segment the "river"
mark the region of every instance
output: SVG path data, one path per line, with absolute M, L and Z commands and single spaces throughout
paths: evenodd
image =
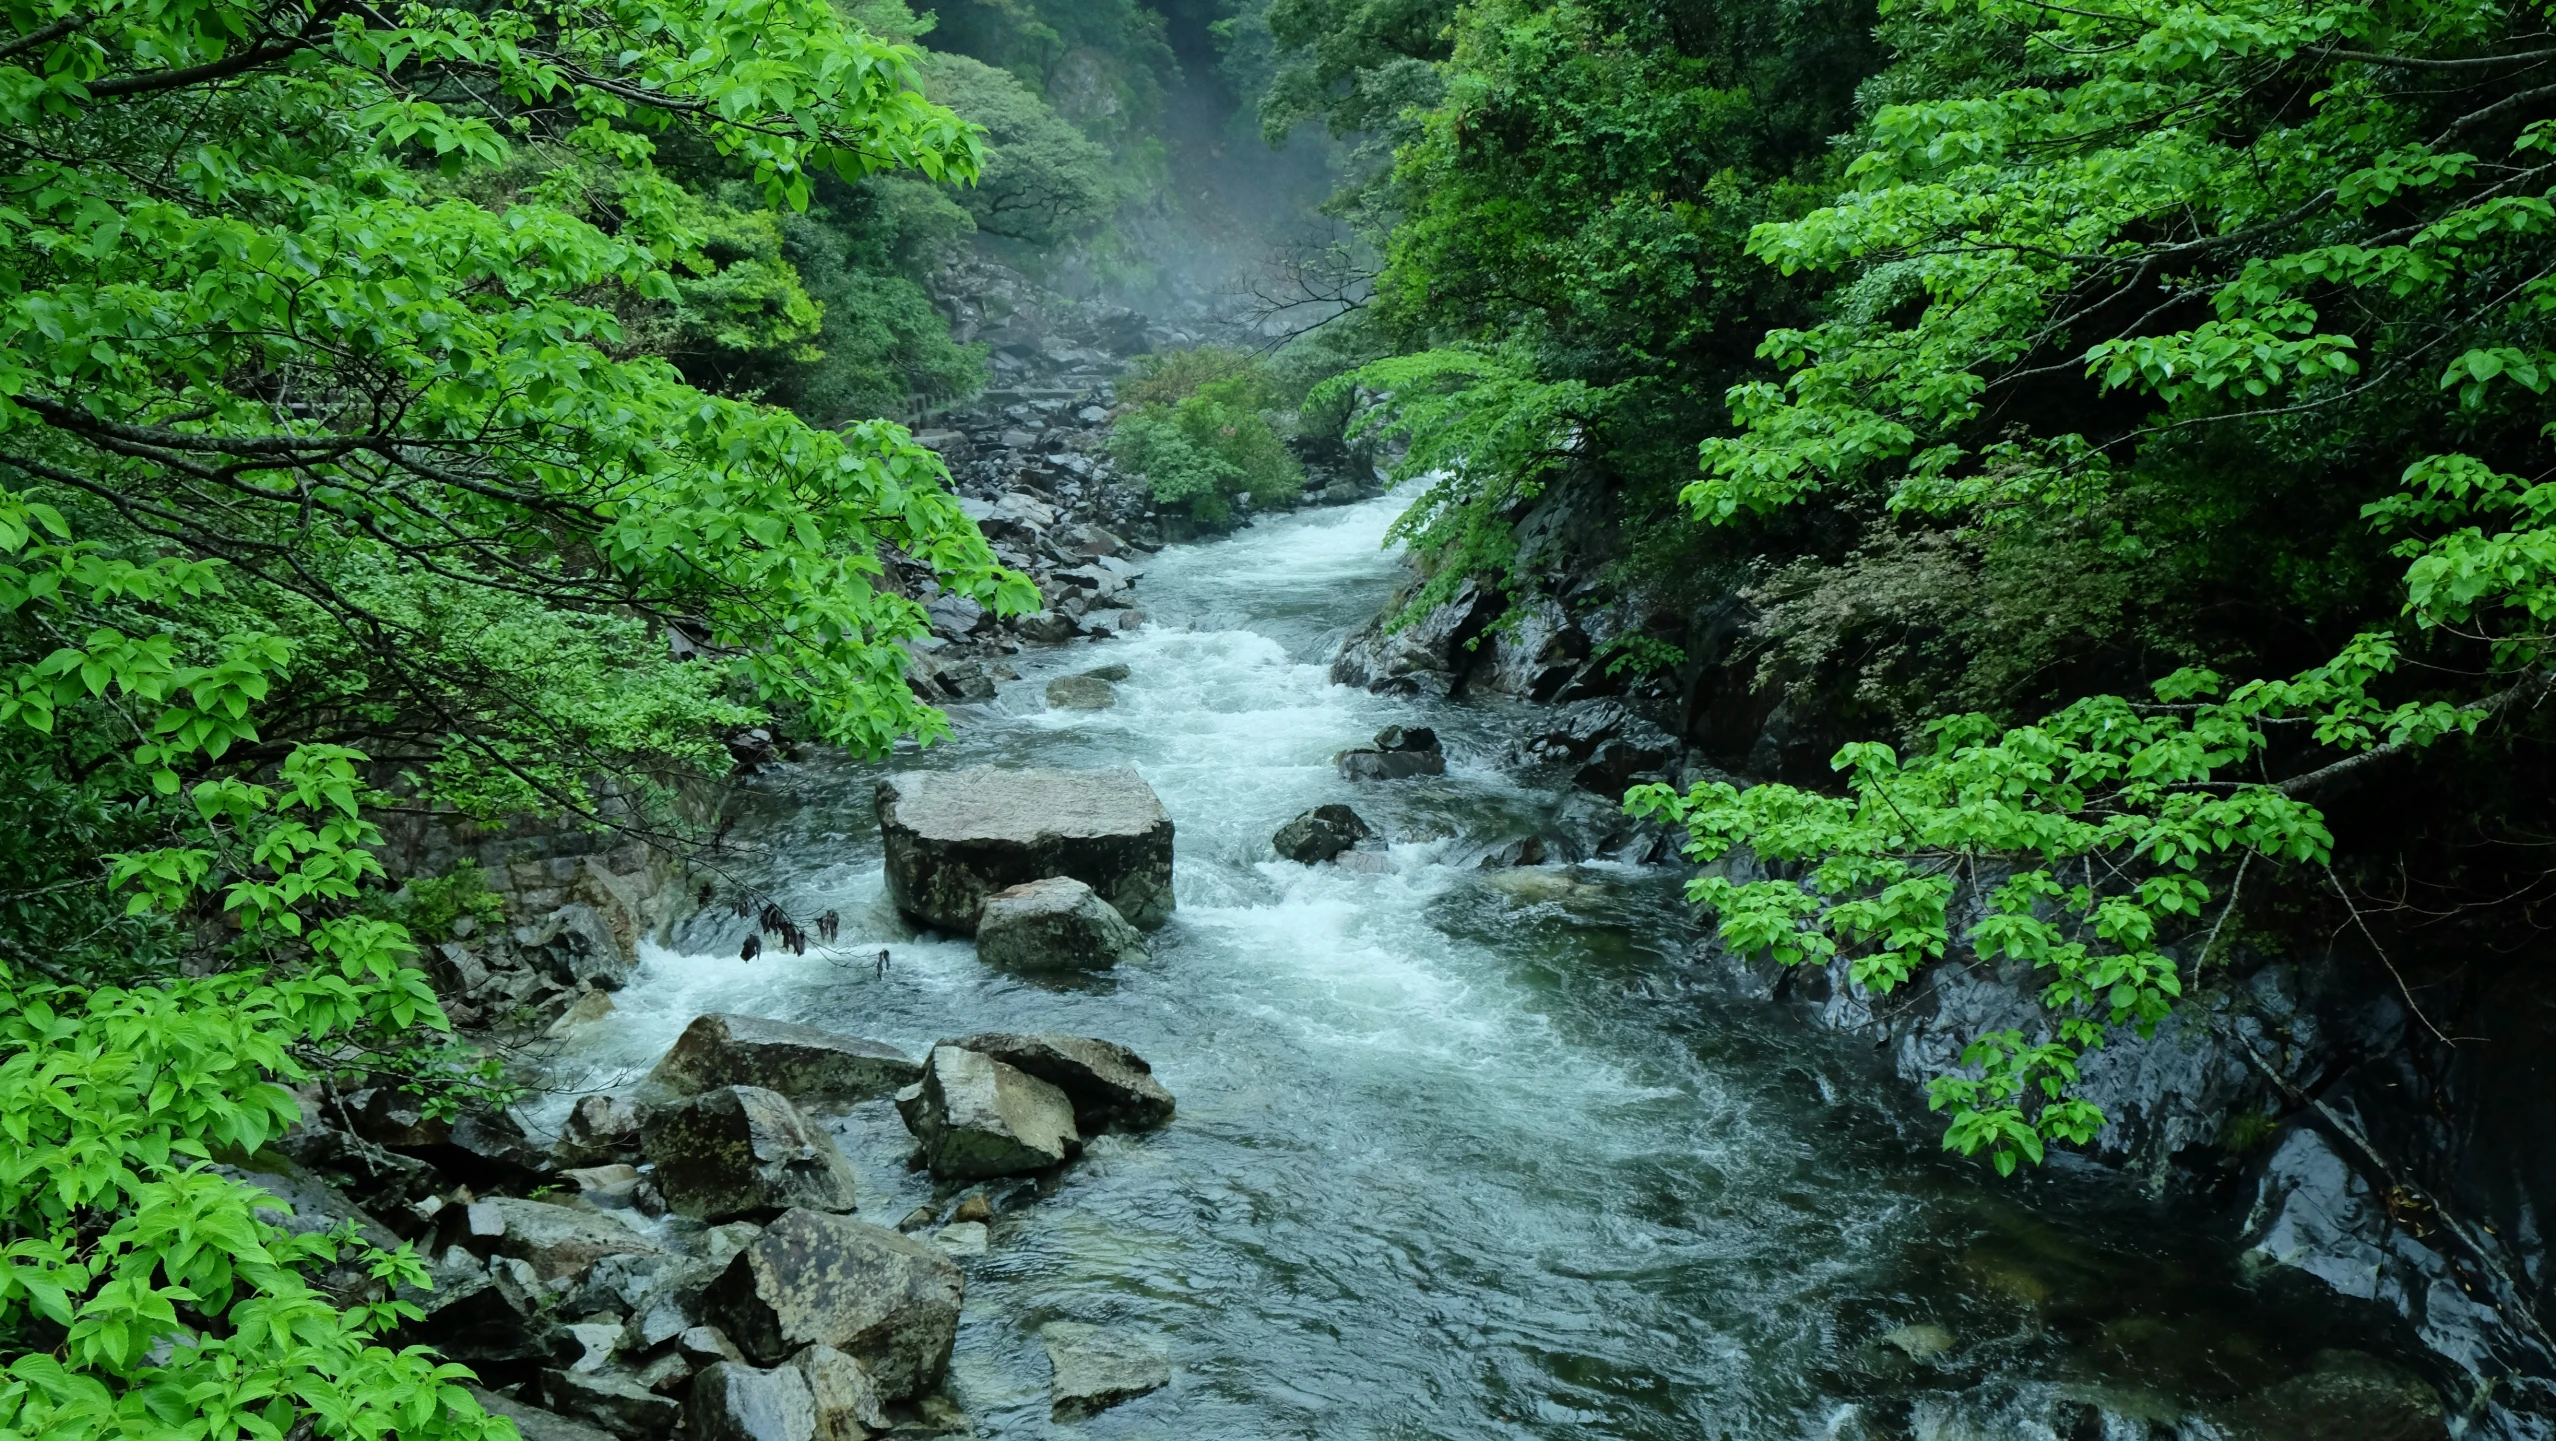
M 1489 763 L 1515 712 L 1383 698 L 1326 683 L 1330 649 L 1383 603 L 1404 572 L 1379 543 L 1397 500 L 1267 518 L 1235 537 L 1152 556 L 1138 593 L 1153 623 L 1127 639 L 1019 656 L 1022 679 L 900 767 L 1134 765 L 1178 823 L 1177 910 L 1148 964 L 1065 985 L 992 972 L 964 941 L 918 939 L 886 905 L 867 765 L 814 761 L 760 779 L 735 837 L 756 849 L 755 874 L 794 914 L 843 913 L 840 948 L 736 960 L 743 922 L 716 911 L 645 960 L 610 1021 L 581 1030 L 560 1062 L 564 1092 L 635 1078 L 699 1011 L 733 1010 L 795 1019 L 924 1051 L 935 1038 L 994 1028 L 1103 1035 L 1135 1047 L 1179 1097 L 1178 1120 L 1157 1134 L 1103 1137 L 1062 1174 L 1003 1201 L 990 1255 L 975 1258 L 949 1387 L 989 1436 L 1260 1438 L 2138 1437 L 2248 1435 L 2224 1416 L 2328 1347 L 2386 1348 L 2314 1298 L 2250 1290 L 2202 1217 L 2075 1166 L 2011 1182 L 1937 1152 L 1938 1121 L 1853 1038 L 1817 1033 L 1768 1006 L 1725 999 L 1684 955 L 1696 932 L 1673 869 L 1607 866 L 1495 873 L 1467 863 L 1482 839 L 1555 822 L 1570 798 L 1525 786 Z M 1039 1325 L 1057 1319 L 1127 1324 L 1165 1337 L 1176 1361 L 1171 1388 L 1073 1426 L 1049 1421 Z M 869 1219 L 887 1225 L 932 1194 L 891 1108 L 877 1102 L 838 1119 Z M 1392 839 L 1389 873 L 1275 861 L 1267 837 L 1300 810 L 1347 800 Z M 1436 726 L 1451 752 L 1445 778 L 1353 788 L 1328 758 L 1392 722 Z M 1110 660 L 1132 668 L 1115 710 L 1046 711 L 1045 680 Z

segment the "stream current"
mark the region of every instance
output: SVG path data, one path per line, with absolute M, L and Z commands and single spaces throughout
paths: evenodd
M 784 766 L 758 779 L 732 836 L 753 850 L 746 873 L 797 916 L 842 912 L 839 946 L 736 960 L 746 923 L 715 907 L 644 959 L 609 1020 L 576 1032 L 555 1064 L 559 1098 L 635 1080 L 696 1013 L 723 1009 L 795 1020 L 925 1051 L 935 1039 L 991 1029 L 1067 1031 L 1130 1044 L 1178 1096 L 1179 1117 L 1159 1133 L 1103 1136 L 1056 1177 L 999 1188 L 991 1254 L 975 1257 L 948 1389 L 991 1437 L 1326 1438 L 2237 1437 L 2249 1428 L 2224 1419 L 2327 1347 L 2388 1348 L 2312 1297 L 2251 1291 L 2198 1217 L 2064 1165 L 2018 1182 L 1937 1154 L 1939 1122 L 1853 1038 L 1817 1033 L 1771 1006 L 1727 999 L 1685 955 L 1698 930 L 1674 868 L 1588 865 L 1487 872 L 1473 863 L 1484 841 L 1554 826 L 1574 800 L 1489 764 L 1523 711 L 1386 698 L 1326 683 L 1328 655 L 1407 575 L 1380 541 L 1399 499 L 1265 519 L 1237 536 L 1152 556 L 1138 593 L 1153 622 L 1122 640 L 1025 654 L 997 701 L 959 713 L 954 738 L 889 761 L 894 768 L 1133 765 L 1158 791 L 1177 824 L 1176 912 L 1147 963 L 1064 984 L 992 971 L 965 941 L 919 936 L 887 904 L 871 794 L 878 769 L 843 761 Z M 1054 1319 L 1121 1324 L 1164 1337 L 1176 1369 L 1168 1389 L 1071 1426 L 1050 1421 L 1038 1327 Z M 860 1175 L 862 1216 L 885 1225 L 935 1196 L 891 1107 L 880 1101 L 830 1119 Z M 1274 860 L 1267 837 L 1292 815 L 1346 800 L 1391 840 L 1388 871 Z M 1352 787 L 1329 758 L 1393 723 L 1435 726 L 1451 757 L 1446 777 Z M 1047 680 L 1110 661 L 1131 667 L 1114 710 L 1047 711 Z

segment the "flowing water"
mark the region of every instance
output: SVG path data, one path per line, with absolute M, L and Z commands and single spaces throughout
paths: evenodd
M 1597 865 L 1494 873 L 1471 863 L 1483 841 L 1566 823 L 1583 800 L 1525 785 L 1488 763 L 1518 712 L 1390 699 L 1326 684 L 1325 661 L 1338 638 L 1376 612 L 1404 572 L 1378 544 L 1396 501 L 1267 519 L 1237 537 L 1153 556 L 1139 593 L 1154 622 L 1132 638 L 1019 658 L 1025 675 L 942 744 L 894 758 L 893 767 L 1134 765 L 1176 817 L 1178 910 L 1147 963 L 1063 985 L 992 972 L 965 941 L 918 938 L 887 906 L 871 799 L 875 767 L 812 762 L 767 777 L 734 835 L 757 849 L 754 873 L 794 914 L 843 913 L 838 949 L 735 960 L 745 923 L 717 910 L 647 957 L 609 1023 L 582 1030 L 559 1063 L 565 1091 L 634 1079 L 697 1012 L 726 1009 L 795 1019 L 924 1051 L 935 1038 L 994 1028 L 1099 1034 L 1132 1045 L 1178 1095 L 1179 1118 L 1160 1133 L 1103 1137 L 1060 1175 L 1002 1196 L 990 1255 L 968 1259 L 968 1301 L 949 1388 L 989 1435 L 1196 1438 L 2235 1436 L 2244 1426 L 2200 1422 L 2304 1367 L 2320 1346 L 2378 1346 L 2328 1310 L 2248 1292 L 2199 1219 L 2066 1169 L 2015 1182 L 1935 1154 L 1936 1121 L 1851 1038 L 1816 1033 L 1771 1006 L 1725 999 L 1683 956 L 1696 931 L 1672 869 Z M 1172 1387 L 1071 1427 L 1049 1420 L 1039 1325 L 1058 1319 L 1123 1324 L 1164 1337 L 1176 1362 Z M 884 1101 L 838 1118 L 870 1219 L 888 1225 L 934 1192 L 902 1163 L 908 1138 Z M 1275 861 L 1266 838 L 1287 818 L 1325 801 L 1349 801 L 1392 840 L 1387 871 Z M 1447 777 L 1352 788 L 1328 759 L 1389 722 L 1436 726 L 1452 758 Z M 1046 711 L 1045 680 L 1110 660 L 1132 668 L 1115 710 Z

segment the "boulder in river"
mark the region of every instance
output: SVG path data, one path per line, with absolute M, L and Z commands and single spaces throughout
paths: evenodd
M 1051 681 L 1046 688 L 1045 695 L 1048 706 L 1054 709 L 1098 710 L 1112 708 L 1116 702 L 1116 692 L 1110 681 L 1094 675 L 1080 674 L 1061 677 Z
M 1172 1378 L 1168 1350 L 1159 1342 L 1124 1330 L 1069 1322 L 1051 1322 L 1041 1328 L 1040 1336 L 1053 1368 L 1051 1417 L 1060 1421 L 1087 1417 L 1167 1385 Z
M 896 1102 L 909 1130 L 920 1140 L 932 1175 L 944 1179 L 976 1179 L 1033 1172 L 1059 1164 L 1082 1149 L 1072 1104 L 1060 1088 L 983 1054 L 943 1044 L 930 1053 L 923 1081 L 899 1094 Z
M 776 1365 L 804 1346 L 825 1345 L 861 1362 L 884 1400 L 911 1396 L 936 1384 L 945 1370 L 955 1337 L 965 1283 L 959 1268 L 931 1244 L 845 1217 L 809 1211 L 792 1211 L 779 1218 L 737 1256 L 702 1298 L 703 1321 L 720 1327 L 751 1361 Z
M 1354 847 L 1357 842 L 1376 834 L 1348 805 L 1326 804 L 1306 811 L 1280 828 L 1272 837 L 1273 847 L 1282 858 L 1309 865 L 1323 863 Z
M 605 1094 L 583 1096 L 574 1104 L 552 1148 L 552 1155 L 565 1167 L 585 1167 L 608 1163 L 638 1153 L 643 1118 L 638 1106 L 626 1099 Z
M 804 1348 L 791 1361 L 809 1388 L 815 1419 L 815 1441 L 862 1441 L 891 1427 L 875 1381 L 861 1361 L 822 1343 Z
M 529 1263 L 543 1281 L 582 1277 L 607 1255 L 653 1255 L 661 1248 L 637 1230 L 607 1215 L 537 1200 L 494 1197 L 464 1207 L 462 1241 L 474 1254 L 510 1257 Z
M 791 1366 L 763 1369 L 720 1360 L 694 1374 L 683 1412 L 687 1441 L 812 1441 L 816 1433 L 815 1405 L 804 1375 Z
M 716 1086 L 743 1085 L 779 1092 L 797 1102 L 822 1101 L 853 1102 L 888 1096 L 919 1078 L 921 1065 L 899 1049 L 880 1042 L 838 1034 L 795 1023 L 728 1013 L 709 1013 L 694 1019 L 650 1075 L 651 1083 L 677 1095 L 690 1095 Z
M 1445 773 L 1445 759 L 1434 732 L 1425 727 L 1388 726 L 1376 735 L 1374 747 L 1344 751 L 1337 759 L 1338 768 L 1343 777 L 1353 781 L 1382 781 Z
M 1107 1040 L 1056 1033 L 1012 1033 L 986 1032 L 939 1044 L 983 1055 L 1062 1090 L 1072 1107 L 1076 1129 L 1086 1137 L 1107 1130 L 1143 1130 L 1161 1126 L 1174 1117 L 1175 1098 L 1152 1074 L 1149 1064 L 1129 1048 Z M 960 1213 L 953 1219 L 972 1219 Z
M 1131 768 L 1085 771 L 984 767 L 946 772 L 908 772 L 881 779 L 876 792 L 890 892 L 900 912 L 921 925 L 973 935 L 987 897 L 1015 885 L 1059 875 L 1082 880 L 1138 928 L 1160 926 L 1172 911 L 1173 822 L 1148 784 Z
M 766 1216 L 793 1208 L 845 1212 L 854 1209 L 854 1172 L 834 1141 L 777 1092 L 753 1086 L 717 1086 L 650 1118 L 644 1148 L 655 1168 L 654 1181 L 668 1208 L 678 1214 L 709 1221 Z
M 986 899 L 977 930 L 978 953 L 985 962 L 1011 969 L 1104 969 L 1122 962 L 1142 962 L 1150 955 L 1143 937 L 1118 911 L 1080 880 L 1059 876 L 1012 886 Z

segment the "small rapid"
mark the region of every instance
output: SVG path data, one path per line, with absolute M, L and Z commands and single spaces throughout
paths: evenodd
M 557 1097 L 634 1081 L 696 1013 L 724 1009 L 798 1020 L 923 1051 L 937 1038 L 990 1029 L 1075 1031 L 1131 1045 L 1179 1096 L 1179 1118 L 1160 1133 L 1099 1137 L 1081 1160 L 999 1202 L 992 1253 L 974 1259 L 949 1389 L 989 1436 L 1221 1438 L 1734 1438 L 2246 1435 L 2208 1422 L 2335 1346 L 2386 1349 L 2339 1310 L 2249 1288 L 2197 1218 L 2065 1165 L 2017 1182 L 1937 1155 L 1937 1123 L 1856 1038 L 1813 1033 L 1767 1005 L 1725 999 L 1686 955 L 1698 932 L 1675 869 L 1596 864 L 1489 872 L 1470 863 L 1482 840 L 1551 826 L 1589 799 L 1529 786 L 1492 762 L 1520 716 L 1500 706 L 1392 700 L 1326 683 L 1327 656 L 1406 576 L 1380 542 L 1399 501 L 1266 518 L 1237 536 L 1152 556 L 1138 593 L 1152 623 L 1113 643 L 1028 653 L 996 701 L 960 714 L 953 739 L 892 758 L 890 767 L 1133 765 L 1157 790 L 1178 824 L 1177 910 L 1148 963 L 1065 983 L 991 971 L 965 942 L 918 937 L 887 905 L 871 797 L 878 768 L 841 761 L 783 766 L 757 781 L 732 836 L 752 852 L 747 871 L 793 914 L 842 913 L 839 945 L 737 961 L 744 921 L 713 910 L 646 955 L 608 1023 L 578 1030 L 555 1062 Z M 1037 1328 L 1053 1319 L 1124 1324 L 1165 1337 L 1176 1365 L 1172 1387 L 1083 1423 L 1051 1422 Z M 934 1194 L 883 1101 L 831 1120 L 861 1176 L 863 1216 L 885 1225 Z M 1271 858 L 1268 835 L 1292 815 L 1346 800 L 1390 839 L 1389 869 L 1306 868 Z M 1353 787 L 1330 757 L 1393 722 L 1436 727 L 1451 757 L 1446 777 Z M 1109 660 L 1131 668 L 1114 710 L 1048 711 L 1044 682 Z

